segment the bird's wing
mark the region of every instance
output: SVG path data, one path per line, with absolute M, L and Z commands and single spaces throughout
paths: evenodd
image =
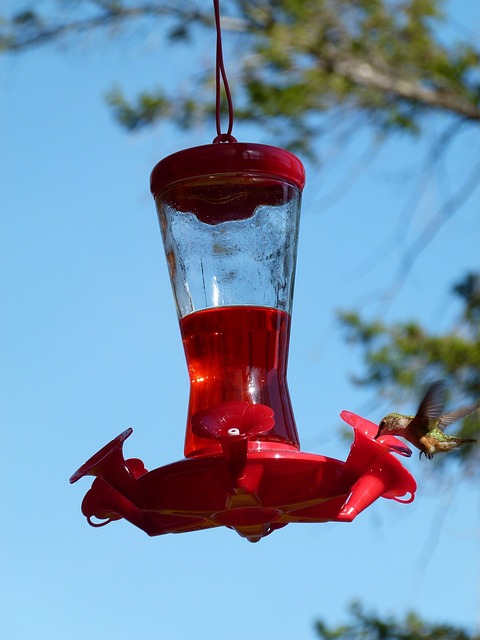
M 416 414 L 410 424 L 410 427 L 423 433 L 427 433 L 429 429 L 429 420 L 440 418 L 444 409 L 446 400 L 446 387 L 444 381 L 437 381 L 431 384 L 420 404 Z
M 439 423 L 439 427 L 443 430 L 448 426 L 472 413 L 480 407 L 480 403 L 475 403 L 477 404 L 467 406 L 456 410 L 449 413 L 441 416 Z

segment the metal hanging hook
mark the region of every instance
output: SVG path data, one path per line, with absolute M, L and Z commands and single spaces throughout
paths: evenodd
M 220 15 L 219 0 L 213 0 L 216 31 L 217 36 L 216 45 L 216 125 L 217 135 L 212 143 L 238 142 L 232 135 L 234 115 L 232 99 L 224 63 L 223 56 Z M 221 81 L 223 84 L 228 106 L 228 128 L 226 133 L 222 133 L 221 128 Z

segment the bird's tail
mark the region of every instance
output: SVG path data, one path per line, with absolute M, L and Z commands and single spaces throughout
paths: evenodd
M 473 443 L 477 442 L 477 439 L 468 439 L 456 437 L 452 437 L 452 438 L 456 443 L 461 444 Z

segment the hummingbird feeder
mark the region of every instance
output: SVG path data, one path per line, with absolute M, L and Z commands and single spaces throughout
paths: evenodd
M 87 461 L 70 479 L 72 483 L 87 475 L 96 477 L 81 506 L 90 525 L 98 527 L 123 518 L 152 536 L 226 526 L 253 542 L 292 522 L 349 522 L 380 497 L 411 503 L 416 489 L 416 481 L 393 454 L 411 455 L 410 449 L 392 435 L 375 439 L 379 426 L 345 410 L 340 416 L 354 429 L 354 439 L 346 461 L 301 451 L 287 384 L 287 367 L 301 196 L 305 181 L 304 166 L 294 154 L 272 146 L 237 142 L 232 135 L 233 110 L 222 59 L 218 2 L 214 0 L 217 36 L 217 136 L 212 144 L 186 149 L 162 159 L 153 169 L 151 180 L 190 379 L 190 392 L 183 459 L 147 472 L 141 460 L 122 456 L 123 443 L 133 430 L 127 429 Z M 220 133 L 220 74 L 227 94 L 230 120 L 227 133 Z

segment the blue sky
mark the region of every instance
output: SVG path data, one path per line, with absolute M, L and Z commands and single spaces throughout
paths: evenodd
M 183 135 L 166 124 L 132 136 L 115 125 L 102 97 L 116 82 L 130 93 L 165 81 L 172 88 L 183 89 L 192 60 L 181 47 L 157 48 L 152 35 L 143 42 L 133 39 L 118 43 L 100 39 L 0 59 L 0 249 L 2 300 L 0 413 L 3 457 L 0 473 L 3 514 L 0 538 L 0 631 L 12 640 L 45 640 L 145 636 L 173 640 L 200 637 L 313 639 L 315 617 L 333 624 L 344 621 L 346 604 L 357 597 L 380 614 L 400 614 L 412 608 L 429 620 L 480 628 L 480 514 L 477 488 L 465 483 L 456 486 L 454 476 L 433 477 L 427 461 L 406 460 L 420 487 L 411 506 L 380 500 L 352 524 L 290 525 L 254 546 L 227 529 L 150 538 L 124 521 L 98 530 L 88 527 L 80 512 L 80 503 L 90 484 L 87 478 L 70 487 L 67 479 L 86 458 L 130 425 L 135 432 L 125 445 L 126 456 L 142 458 L 149 470 L 181 458 L 188 397 L 187 374 L 153 200 L 149 192 L 149 173 L 157 161 L 178 149 L 210 142 L 216 134 L 209 123 Z M 416 261 L 412 272 L 387 309 L 374 301 L 391 283 L 402 254 L 478 160 L 478 135 L 465 128 L 433 175 L 406 230 L 404 210 L 419 180 L 427 143 L 392 139 L 340 197 L 328 197 L 371 142 L 364 132 L 339 149 L 331 141 L 321 149 L 326 161 L 322 169 L 308 165 L 302 217 L 289 365 L 289 386 L 303 450 L 345 459 L 349 448 L 338 432 L 340 410 L 358 411 L 376 422 L 388 407 L 372 403 L 371 394 L 352 386 L 349 376 L 362 370 L 359 354 L 343 343 L 334 321 L 334 310 L 356 306 L 390 320 L 416 317 L 436 332 L 447 329 L 459 311 L 448 291 L 465 271 L 478 268 L 479 239 L 478 190 L 442 228 Z M 455 18 L 479 37 L 479 9 L 464 1 Z M 260 131 L 235 129 L 238 139 L 277 144 Z M 444 120 L 439 117 L 429 120 L 429 135 L 440 131 Z M 213 53 L 206 46 L 194 62 L 203 65 Z M 400 244 L 389 241 L 401 229 L 406 235 Z

